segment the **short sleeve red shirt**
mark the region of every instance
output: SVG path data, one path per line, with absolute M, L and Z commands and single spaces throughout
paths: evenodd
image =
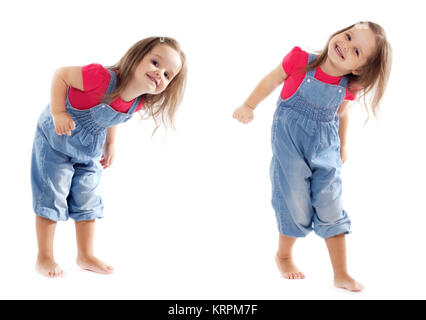
M 293 95 L 296 91 L 302 82 L 305 76 L 305 72 L 296 72 L 308 64 L 309 57 L 309 53 L 296 46 L 285 56 L 282 62 L 282 66 L 285 72 L 288 76 L 284 83 L 281 93 L 281 98 L 286 99 Z M 318 66 L 315 71 L 315 78 L 325 83 L 329 84 L 338 85 L 342 77 L 331 76 L 322 71 L 320 67 Z M 351 91 L 355 91 L 353 95 L 347 88 L 344 100 L 354 100 L 356 97 L 356 89 Z
M 110 77 L 109 71 L 99 64 L 90 64 L 82 67 L 83 91 L 77 89 L 72 87 L 69 88 L 68 97 L 71 104 L 74 108 L 82 110 L 89 109 L 99 104 L 102 100 L 108 88 Z M 134 100 L 127 102 L 123 101 L 120 96 L 118 97 L 108 104 L 115 110 L 122 113 L 127 113 L 134 101 Z M 137 111 L 144 105 L 141 98 L 139 104 L 135 111 Z

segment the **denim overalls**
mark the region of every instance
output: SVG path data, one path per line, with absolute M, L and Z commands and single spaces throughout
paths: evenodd
M 343 210 L 341 196 L 342 191 L 341 174 L 340 141 L 338 133 L 338 120 L 337 111 L 344 99 L 348 79 L 343 77 L 338 85 L 326 84 L 314 78 L 315 69 L 307 72 L 303 81 L 295 93 L 290 97 L 284 100 L 279 98 L 275 113 L 271 133 L 273 155 L 270 168 L 270 176 L 272 184 L 272 205 L 276 214 L 279 232 L 284 235 L 292 237 L 304 237 L 312 230 L 323 239 L 343 233 L 350 233 L 350 222 L 347 213 Z M 316 59 L 315 55 L 309 54 L 309 63 Z
M 135 99 L 127 114 L 115 111 L 109 104 L 101 103 L 87 110 L 74 109 L 66 96 L 66 112 L 72 116 L 76 126 L 70 135 L 57 136 L 51 114 L 49 104 L 39 118 L 33 145 L 31 175 L 33 198 L 33 209 L 37 215 L 54 221 L 67 220 L 69 216 L 76 221 L 85 220 L 90 220 L 103 217 L 103 203 L 97 189 L 102 171 L 100 160 L 106 136 L 107 128 L 129 120 L 139 104 L 139 97 Z M 116 73 L 110 70 L 110 81 L 106 94 L 111 93 L 116 86 Z

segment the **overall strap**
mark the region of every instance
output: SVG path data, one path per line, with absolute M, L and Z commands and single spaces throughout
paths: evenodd
M 103 99 L 113 91 L 116 87 L 117 81 L 117 77 L 115 72 L 111 70 L 108 70 L 110 75 L 110 79 L 108 87 L 106 91 Z
M 348 83 L 348 79 L 346 76 L 342 76 L 342 77 L 338 85 L 346 88 Z M 313 54 L 309 54 L 308 64 L 309 64 L 314 61 L 317 57 L 317 55 Z M 306 74 L 310 76 L 313 77 L 315 76 L 316 67 L 315 69 L 309 70 Z
M 349 79 L 347 78 L 349 77 L 343 76 L 342 77 L 339 83 L 339 86 L 341 86 L 345 88 L 347 87 Z
M 309 64 L 314 61 L 317 57 L 317 55 L 313 54 L 309 54 L 308 63 Z M 316 68 L 315 68 L 311 70 L 309 70 L 306 74 L 309 76 L 314 77 L 315 75 Z
M 135 98 L 133 103 L 128 112 L 128 114 L 130 114 L 134 113 L 137 107 L 139 106 L 140 96 L 136 97 L 138 98 Z
M 110 75 L 110 79 L 108 87 L 104 96 L 104 100 L 106 96 L 106 95 L 110 94 L 116 87 L 117 81 L 117 76 L 115 72 L 111 70 L 108 70 Z M 128 112 L 130 114 L 134 113 L 139 104 L 140 97 L 137 97 L 134 101 L 130 108 Z

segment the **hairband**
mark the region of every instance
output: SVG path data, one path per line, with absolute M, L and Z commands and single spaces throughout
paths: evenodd
M 355 27 L 355 28 L 360 29 L 369 29 L 369 27 L 368 22 L 360 22 L 356 24 Z

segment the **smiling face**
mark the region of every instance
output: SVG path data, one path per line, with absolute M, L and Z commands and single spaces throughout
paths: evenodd
M 179 53 L 168 45 L 163 44 L 157 45 L 148 53 L 145 56 L 135 69 L 134 74 L 134 80 L 137 86 L 144 89 L 145 92 L 151 94 L 158 94 L 164 91 L 172 80 L 180 71 L 182 62 Z
M 340 33 L 331 38 L 329 42 L 327 58 L 332 66 L 344 74 L 352 73 L 358 76 L 359 72 L 359 68 L 363 66 L 374 52 L 376 48 L 376 39 L 375 35 L 368 25 L 359 23 L 350 29 Z

